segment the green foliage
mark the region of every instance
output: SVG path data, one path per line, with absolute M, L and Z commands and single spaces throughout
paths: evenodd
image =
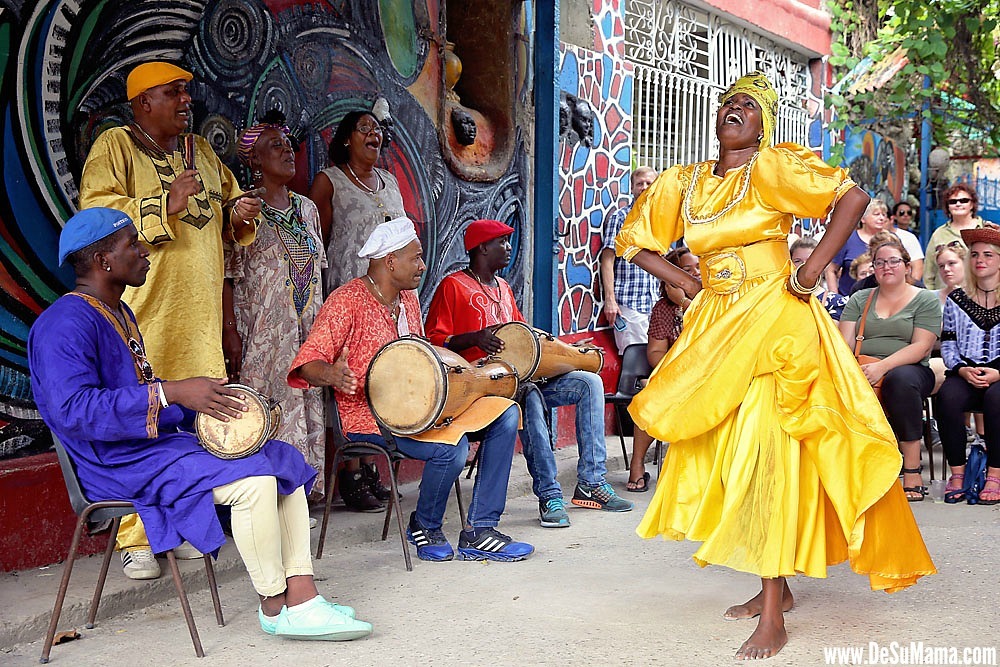
M 837 132 L 849 125 L 863 124 L 874 129 L 893 124 L 913 123 L 922 117 L 932 120 L 935 143 L 948 145 L 955 137 L 978 138 L 985 152 L 996 153 L 1000 146 L 1000 65 L 997 52 L 1000 41 L 1000 0 L 826 0 L 832 16 L 833 43 L 829 60 L 838 81 L 865 57 L 870 57 L 876 64 L 900 48 L 905 50 L 909 63 L 879 90 L 853 93 L 844 90 L 826 99 L 836 116 L 829 128 Z M 842 145 L 834 148 L 834 162 L 842 157 Z

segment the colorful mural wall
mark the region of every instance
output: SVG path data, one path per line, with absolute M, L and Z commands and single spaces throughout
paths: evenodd
M 593 145 L 564 139 L 559 144 L 559 244 L 557 270 L 558 299 L 556 311 L 559 335 L 609 326 L 600 316 L 601 310 L 598 258 L 601 246 L 601 233 L 605 217 L 629 200 L 631 121 L 633 78 L 632 65 L 624 60 L 623 1 L 593 0 L 595 38 L 594 51 L 563 43 L 560 50 L 561 62 L 560 88 L 565 93 L 586 101 L 593 110 Z
M 72 285 L 72 275 L 55 264 L 60 225 L 75 211 L 78 177 L 89 146 L 102 129 L 127 122 L 123 80 L 132 66 L 147 60 L 171 60 L 194 72 L 195 131 L 205 136 L 225 161 L 235 168 L 235 141 L 240 130 L 272 107 L 283 110 L 294 133 L 303 139 L 294 189 L 305 193 L 313 175 L 326 165 L 327 143 L 344 112 L 369 107 L 377 97 L 387 98 L 395 122 L 393 139 L 381 162 L 399 179 L 408 214 L 419 226 L 428 266 L 420 299 L 425 307 L 441 277 L 464 262 L 461 232 L 468 221 L 481 217 L 498 218 L 516 227 L 515 256 L 507 276 L 522 300 L 530 264 L 530 230 L 526 224 L 528 169 L 526 142 L 514 124 L 501 160 L 488 160 L 488 148 L 471 157 L 455 154 L 441 125 L 445 107 L 441 61 L 446 41 L 446 10 L 439 0 L 332 0 L 325 2 L 282 0 L 0 0 L 0 131 L 3 137 L 3 188 L 0 205 L 0 456 L 25 447 L 40 430 L 28 380 L 25 350 L 28 329 L 41 310 Z M 509 47 L 507 96 L 491 102 L 508 106 L 501 115 L 530 118 L 531 2 L 505 4 L 510 15 L 493 16 Z M 480 135 L 498 140 L 503 126 L 495 109 L 472 110 L 485 124 Z M 470 178 L 477 165 L 462 170 L 462 160 L 489 161 L 489 175 Z
M 902 198 L 907 191 L 906 153 L 902 148 L 890 140 L 872 131 L 848 128 L 844 134 L 844 161 L 850 171 L 851 177 L 870 194 L 886 202 L 890 207 Z

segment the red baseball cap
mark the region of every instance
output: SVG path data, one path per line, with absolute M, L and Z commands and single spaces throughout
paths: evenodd
M 476 220 L 466 228 L 464 236 L 464 245 L 467 252 L 482 243 L 488 242 L 497 238 L 513 234 L 515 230 L 511 227 L 502 222 L 495 220 Z

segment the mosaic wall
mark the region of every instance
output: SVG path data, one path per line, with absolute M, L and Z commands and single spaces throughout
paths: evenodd
M 906 153 L 900 146 L 876 133 L 868 130 L 858 131 L 849 127 L 844 134 L 844 162 L 850 170 L 851 177 L 869 194 L 886 202 L 890 207 L 902 198 L 907 189 Z
M 235 167 L 234 142 L 239 130 L 271 107 L 283 109 L 294 132 L 304 138 L 294 188 L 305 193 L 313 175 L 326 164 L 326 144 L 343 114 L 355 108 L 368 108 L 378 96 L 387 98 L 395 120 L 394 138 L 380 164 L 398 176 L 407 210 L 420 229 L 428 265 L 424 285 L 433 286 L 465 258 L 460 236 L 465 222 L 479 217 L 500 218 L 517 227 L 516 254 L 507 276 L 521 297 L 530 263 L 526 219 L 527 154 L 520 135 L 511 159 L 495 181 L 474 183 L 459 179 L 447 167 L 440 148 L 435 96 L 441 93 L 439 50 L 443 43 L 440 0 L 332 0 L 325 2 L 282 0 L 29 0 L 0 2 L 0 46 L 0 61 L 4 184 L 0 199 L 0 457 L 24 446 L 39 429 L 28 380 L 25 347 L 28 329 L 41 310 L 72 285 L 72 275 L 55 264 L 60 227 L 75 210 L 78 177 L 89 146 L 102 129 L 127 122 L 123 79 L 134 64 L 153 59 L 174 60 L 196 74 L 189 88 L 195 100 L 195 130 L 209 139 L 222 158 Z M 525 114 L 530 84 L 530 3 L 522 3 L 510 26 L 515 110 Z M 420 295 L 425 308 L 433 289 L 423 289 Z
M 561 90 L 588 102 L 594 113 L 594 146 L 562 140 L 559 147 L 559 245 L 557 261 L 558 302 L 556 312 L 559 335 L 609 326 L 600 316 L 601 310 L 598 257 L 601 245 L 601 232 L 605 217 L 629 200 L 631 121 L 633 80 L 632 65 L 624 60 L 624 31 L 621 2 L 617 0 L 594 0 L 595 51 L 566 44 L 561 45 Z

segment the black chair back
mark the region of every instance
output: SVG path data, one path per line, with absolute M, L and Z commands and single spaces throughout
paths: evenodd
M 647 379 L 653 370 L 646 357 L 647 343 L 638 343 L 627 346 L 622 356 L 621 369 L 617 390 L 618 394 L 625 396 L 634 396 L 641 388 L 639 384 L 640 380 Z

